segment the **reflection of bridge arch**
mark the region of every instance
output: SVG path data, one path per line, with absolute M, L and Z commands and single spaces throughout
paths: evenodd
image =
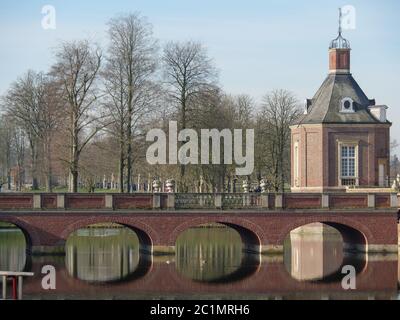
M 157 241 L 158 237 L 157 232 L 153 230 L 150 226 L 140 221 L 136 221 L 132 222 L 132 219 L 127 219 L 123 217 L 103 217 L 99 216 L 97 217 L 80 219 L 77 221 L 67 226 L 62 233 L 61 236 L 64 242 L 63 245 L 65 245 L 65 242 L 69 235 L 80 228 L 84 228 L 90 225 L 101 223 L 114 223 L 119 224 L 126 227 L 135 232 L 138 237 L 140 246 L 140 251 L 144 253 L 152 253 L 152 249 L 153 243 Z
M 87 283 L 91 285 L 102 285 L 106 284 L 108 285 L 112 285 L 129 281 L 134 281 L 143 277 L 151 271 L 153 264 L 152 265 L 153 260 L 151 255 L 139 254 L 139 259 L 138 264 L 133 272 L 128 273 L 127 275 L 121 278 L 103 281 L 98 281 L 82 279 L 76 276 L 72 275 L 67 265 L 67 261 L 65 258 L 65 263 L 66 265 L 65 267 L 67 274 L 75 280 L 73 281 Z
M 343 274 L 342 270 L 344 266 L 350 266 L 354 267 L 357 276 L 364 273 L 367 269 L 368 260 L 366 254 L 362 254 L 346 253 L 341 257 L 340 261 L 336 264 L 332 264 L 329 260 L 329 255 L 326 262 L 324 257 L 321 263 L 327 263 L 330 268 L 329 270 L 324 269 L 325 265 L 321 265 L 319 261 L 313 262 L 311 259 L 311 265 L 319 266 L 319 269 L 315 270 L 316 274 L 309 273 L 305 276 L 294 271 L 291 267 L 293 263 L 293 255 L 291 255 L 290 260 L 290 264 L 287 264 L 288 260 L 284 261 L 285 269 L 284 267 L 285 273 L 289 276 L 295 281 L 301 283 L 340 283 L 344 277 L 347 273 Z M 296 263 L 300 264 L 311 257 L 307 256 L 302 258 Z
M 341 282 L 343 278 L 346 275 L 341 272 L 343 267 L 347 265 L 350 265 L 354 267 L 357 275 L 362 274 L 366 269 L 367 271 L 367 265 L 368 261 L 366 256 L 362 257 L 354 257 L 350 256 L 345 256 L 341 265 L 336 271 L 332 273 L 327 275 L 323 278 L 315 281 L 310 281 L 312 282 L 333 283 L 337 282 Z
M 151 294 L 155 297 L 176 297 L 187 296 L 195 293 L 199 296 L 204 294 L 206 298 L 216 294 L 226 294 L 240 298 L 255 294 L 260 295 L 268 294 L 272 296 L 287 297 L 298 297 L 298 293 L 311 294 L 311 298 L 315 298 L 314 294 L 346 294 L 341 287 L 341 282 L 303 282 L 293 279 L 284 267 L 282 262 L 271 260 L 276 258 L 263 257 L 269 261 L 262 261 L 259 271 L 251 276 L 239 281 L 221 284 L 194 282 L 177 274 L 174 262 L 168 264 L 160 261 L 155 262 L 151 271 L 144 276 L 133 281 L 124 281 L 112 284 L 108 290 L 99 290 L 98 286 L 70 277 L 65 269 L 64 261 L 55 262 L 46 257 L 36 257 L 32 269 L 36 277 L 26 279 L 24 283 L 24 295 L 38 295 L 50 297 L 71 297 L 70 294 L 86 299 L 92 297 L 110 299 L 110 297 L 116 296 L 140 299 Z M 397 260 L 372 260 L 368 262 L 367 270 L 358 275 L 356 292 L 366 297 L 372 294 L 378 297 L 384 294 L 386 299 L 397 294 Z M 45 264 L 51 264 L 55 266 L 57 271 L 57 290 L 52 291 L 42 289 L 41 282 L 41 267 Z M 136 292 L 137 296 L 133 296 Z
M 239 234 L 242 240 L 244 247 L 245 251 L 259 253 L 261 249 L 261 244 L 265 244 L 268 243 L 264 232 L 259 226 L 252 222 L 244 218 L 226 217 L 219 217 L 207 216 L 205 217 L 201 217 L 188 220 L 178 225 L 172 232 L 169 237 L 169 244 L 175 245 L 177 239 L 181 233 L 192 227 L 200 226 L 201 225 L 214 223 L 221 224 L 236 230 Z
M 179 269 L 176 264 L 176 273 L 172 273 L 172 275 L 179 283 L 178 276 L 182 277 L 190 280 L 195 283 L 205 283 L 219 285 L 217 284 L 223 285 L 228 283 L 232 283 L 244 280 L 247 278 L 252 276 L 257 273 L 261 266 L 261 256 L 254 254 L 247 254 L 245 252 L 242 258 L 241 264 L 237 269 L 230 273 L 222 276 L 218 278 L 210 280 L 203 280 L 205 281 L 190 278 L 183 274 Z
M 103 281 L 95 281 L 82 279 L 74 277 L 76 281 L 81 281 L 90 283 L 94 285 L 107 283 L 108 284 L 113 284 L 125 281 L 133 281 L 142 277 L 150 271 L 152 267 L 152 256 L 148 254 L 151 253 L 154 236 L 149 236 L 154 234 L 154 231 L 148 226 L 140 222 L 136 222 L 133 224 L 120 217 L 111 218 L 109 217 L 93 218 L 81 219 L 70 225 L 64 230 L 61 237 L 65 240 L 65 244 L 66 246 L 66 241 L 71 234 L 79 229 L 87 227 L 94 224 L 103 223 L 114 223 L 126 228 L 134 232 L 138 238 L 139 242 L 138 264 L 134 270 L 122 278 Z M 66 265 L 67 272 L 70 273 L 68 266 Z M 67 258 L 65 262 L 67 263 Z
M 368 250 L 368 239 L 372 238 L 372 234 L 370 230 L 364 225 L 358 222 L 348 218 L 341 218 L 339 223 L 335 218 L 327 217 L 322 218 L 317 217 L 313 218 L 296 219 L 286 226 L 284 230 L 281 234 L 280 241 L 283 245 L 285 239 L 290 233 L 291 231 L 303 226 L 313 223 L 321 223 L 330 226 L 335 229 L 341 234 L 343 241 L 345 250 L 353 250 L 364 251 L 364 252 Z
M 354 221 L 342 221 L 339 223 L 332 219 L 318 219 L 311 222 L 303 223 L 293 223 L 286 228 L 285 237 L 289 237 L 290 233 L 300 227 L 305 227 L 316 222 L 326 225 L 335 230 L 340 234 L 341 240 L 325 243 L 322 237 L 322 228 L 320 231 L 318 239 L 306 237 L 308 233 L 292 238 L 296 235 L 290 235 L 291 243 L 291 248 L 289 257 L 285 252 L 285 258 L 291 259 L 285 261 L 285 269 L 291 276 L 294 280 L 302 282 L 322 282 L 326 283 L 333 282 L 339 282 L 343 279 L 342 268 L 346 265 L 350 265 L 354 267 L 357 275 L 365 271 L 367 262 L 366 256 L 359 254 L 355 255 L 354 252 L 347 251 L 366 251 L 367 247 L 367 239 L 364 232 L 368 234 L 369 230 L 360 231 L 358 228 L 362 228 L 362 226 L 355 224 Z M 315 257 L 321 256 L 321 260 Z M 308 270 L 305 274 L 303 270 Z M 317 253 L 315 256 L 315 249 Z

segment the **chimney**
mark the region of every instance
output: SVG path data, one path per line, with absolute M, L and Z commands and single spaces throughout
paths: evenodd
M 381 122 L 387 122 L 386 111 L 388 108 L 386 105 L 373 105 L 368 107 L 371 113 L 377 120 Z

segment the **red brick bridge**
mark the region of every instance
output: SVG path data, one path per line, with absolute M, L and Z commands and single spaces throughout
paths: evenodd
M 397 194 L 383 193 L 370 194 L 360 193 L 307 194 L 303 193 L 267 194 L 252 193 L 242 194 L 107 194 L 65 194 L 1 193 L 0 198 L 0 221 L 13 223 L 23 230 L 26 237 L 29 250 L 33 253 L 45 253 L 64 252 L 65 243 L 69 235 L 77 229 L 93 224 L 111 222 L 129 227 L 138 235 L 142 250 L 157 253 L 173 252 L 177 238 L 182 232 L 191 227 L 209 223 L 220 223 L 238 230 L 247 249 L 259 252 L 282 252 L 284 240 L 291 230 L 311 223 L 318 222 L 332 226 L 341 233 L 346 248 L 367 252 L 397 252 L 398 242 L 397 219 L 398 205 Z

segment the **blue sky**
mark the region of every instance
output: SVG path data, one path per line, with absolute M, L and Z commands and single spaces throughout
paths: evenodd
M 296 1 L 236 0 L 129 0 L 96 1 L 88 0 L 28 1 L 0 0 L 0 94 L 4 93 L 11 82 L 28 69 L 46 71 L 53 62 L 54 49 L 61 40 L 89 38 L 103 45 L 107 45 L 106 22 L 120 13 L 140 11 L 153 24 L 155 37 L 159 39 L 161 45 L 169 40 L 199 40 L 206 46 L 220 73 L 220 83 L 227 92 L 235 94 L 248 93 L 259 102 L 265 93 L 273 89 L 282 88 L 293 91 L 300 101 L 313 96 L 327 74 L 328 66 L 328 44 L 337 34 L 338 7 L 351 4 L 356 10 L 356 30 L 344 30 L 344 36 L 350 41 L 352 48 L 352 74 L 369 97 L 375 98 L 378 104 L 389 105 L 388 117 L 393 122 L 392 138 L 400 141 L 400 107 L 398 101 L 400 66 L 400 0 L 323 1 L 311 0 Z M 57 29 L 44 31 L 41 26 L 42 15 L 41 10 L 44 5 L 52 5 L 56 8 Z

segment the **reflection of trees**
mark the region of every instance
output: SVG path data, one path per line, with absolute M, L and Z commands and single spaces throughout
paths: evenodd
M 7 271 L 23 271 L 26 263 L 26 242 L 25 237 L 23 233 L 20 229 L 16 228 L 0 228 L 0 270 Z
M 184 276 L 197 281 L 213 282 L 225 277 L 236 272 L 241 267 L 243 258 L 243 246 L 239 233 L 230 228 L 218 225 L 213 225 L 208 227 L 194 228 L 189 229 L 180 235 L 176 243 L 177 269 Z
M 135 233 L 127 229 L 116 229 L 96 228 L 94 229 L 81 229 L 72 234 L 68 239 L 66 247 L 66 264 L 68 272 L 74 277 L 83 280 L 93 282 L 101 282 L 116 281 L 125 278 L 135 271 L 139 264 L 139 240 Z

